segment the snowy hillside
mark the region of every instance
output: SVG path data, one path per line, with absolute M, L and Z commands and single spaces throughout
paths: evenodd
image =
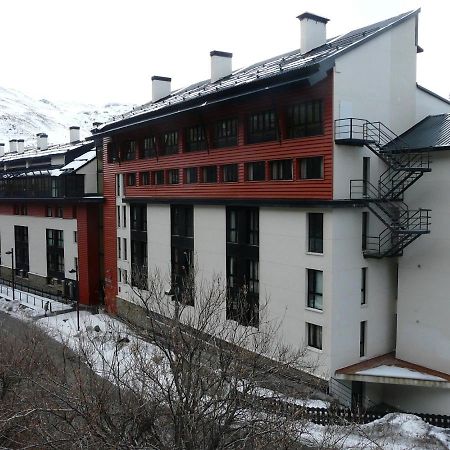
M 4 142 L 7 148 L 9 139 L 25 139 L 25 146 L 34 145 L 36 133 L 47 132 L 49 144 L 65 143 L 69 141 L 69 126 L 79 126 L 82 138 L 89 135 L 93 122 L 106 122 L 114 117 L 132 109 L 133 105 L 109 104 L 102 106 L 72 102 L 62 102 L 54 103 L 45 99 L 35 99 L 15 90 L 0 87 L 0 142 Z

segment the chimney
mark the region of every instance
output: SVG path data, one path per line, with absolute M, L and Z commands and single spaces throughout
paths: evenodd
M 232 74 L 232 53 L 224 52 L 215 50 L 210 52 L 211 60 L 211 82 L 213 83 Z
M 302 54 L 308 53 L 310 51 L 325 44 L 326 42 L 326 24 L 330 20 L 325 18 L 306 12 L 296 17 L 300 20 L 301 34 L 300 50 Z
M 24 152 L 24 139 L 19 139 L 17 142 L 17 150 L 19 154 L 23 154 Z
M 80 142 L 80 127 L 76 126 L 72 126 L 69 128 L 70 132 L 70 143 Z
M 152 102 L 157 102 L 157 101 L 170 95 L 171 91 L 171 78 L 164 77 L 160 76 L 152 76 L 151 81 L 152 79 Z
M 4 143 L 0 143 L 0 157 L 3 157 L 5 153 L 5 145 Z
M 15 139 L 13 139 L 9 141 L 9 145 L 10 149 L 9 153 L 17 153 L 17 140 Z
M 37 136 L 37 150 L 46 150 L 48 146 L 48 135 L 44 133 L 38 133 Z

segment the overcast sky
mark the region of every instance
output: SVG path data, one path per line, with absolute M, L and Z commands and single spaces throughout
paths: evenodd
M 2 63 L 0 67 L 0 86 L 19 90 L 38 98 L 47 98 L 53 100 L 71 100 L 90 103 L 120 102 L 142 104 L 151 98 L 151 75 L 171 76 L 173 88 L 180 88 L 194 82 L 209 78 L 211 49 L 233 52 L 233 70 L 299 47 L 299 23 L 295 16 L 307 11 L 329 18 L 326 36 L 331 37 L 422 6 L 419 21 L 419 43 L 426 51 L 418 56 L 418 82 L 448 99 L 450 92 L 450 29 L 449 25 L 450 1 L 445 0 L 271 0 L 12 0 L 0 0 L 0 53 Z

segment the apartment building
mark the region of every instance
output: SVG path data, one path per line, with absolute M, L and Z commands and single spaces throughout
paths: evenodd
M 433 356 L 425 349 L 436 336 L 442 347 L 449 348 L 450 336 L 441 321 L 450 311 L 442 296 L 435 314 L 426 307 L 419 313 L 410 298 L 421 290 L 411 289 L 410 277 L 427 285 L 432 264 L 415 279 L 416 257 L 432 234 L 430 209 L 435 207 L 428 191 L 419 190 L 434 176 L 429 149 L 417 150 L 398 136 L 428 115 L 449 112 L 450 103 L 416 84 L 416 57 L 421 51 L 417 33 L 418 9 L 328 40 L 326 34 L 327 19 L 308 13 L 300 15 L 301 34 L 295 50 L 233 72 L 231 52 L 211 51 L 211 77 L 184 89 L 172 91 L 170 77 L 153 76 L 151 101 L 116 120 L 93 129 L 95 141 L 103 144 L 104 195 L 105 301 L 110 311 L 125 315 L 135 307 L 127 285 L 133 282 L 134 266 L 165 274 L 170 290 L 179 286 L 195 259 L 200 278 L 207 279 L 218 273 L 226 280 L 229 294 L 224 319 L 258 328 L 262 304 L 267 300 L 266 316 L 281 323 L 280 338 L 294 347 L 305 346 L 316 367 L 315 374 L 330 381 L 331 392 L 344 383 L 357 403 L 384 402 L 409 411 L 448 412 L 450 371 L 446 354 Z M 236 293 L 244 288 L 247 296 L 244 308 L 236 304 Z M 419 321 L 417 338 L 410 338 L 412 318 Z M 436 319 L 438 335 L 432 331 Z
M 0 144 L 0 229 L 1 279 L 11 281 L 13 272 L 16 287 L 55 295 L 67 300 L 79 300 L 82 305 L 97 305 L 101 297 L 100 276 L 102 264 L 100 239 L 102 218 L 101 180 L 98 175 L 99 171 L 97 155 L 93 140 L 80 140 L 79 127 L 70 127 L 70 143 L 62 145 L 48 145 L 48 137 L 44 132 L 37 135 L 36 147 L 24 148 L 24 141 L 12 139 L 7 150 L 4 144 Z

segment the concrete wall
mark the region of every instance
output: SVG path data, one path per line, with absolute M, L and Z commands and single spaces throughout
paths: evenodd
M 450 113 L 450 104 L 426 92 L 421 89 L 417 88 L 416 91 L 416 104 L 417 108 L 416 115 L 416 121 L 420 121 L 429 115 L 434 115 L 446 113 Z
M 432 208 L 431 233 L 421 237 L 405 249 L 404 256 L 399 259 L 399 288 L 397 342 L 397 356 L 402 359 L 450 374 L 450 331 L 449 324 L 450 310 L 449 291 L 450 269 L 450 198 L 448 194 L 450 190 L 450 152 L 433 153 L 432 172 L 424 175 L 414 186 L 407 191 L 406 202 L 415 209 L 419 207 Z
M 83 167 L 81 169 L 77 170 L 77 174 L 85 175 L 84 180 L 84 190 L 85 194 L 93 194 L 98 193 L 97 178 L 97 158 L 88 163 Z

